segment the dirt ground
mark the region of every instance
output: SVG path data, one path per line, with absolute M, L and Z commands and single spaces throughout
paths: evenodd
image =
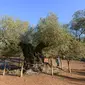
M 42 74 L 44 73 L 40 74 L 31 75 L 27 76 L 27 75 L 21 78 L 17 76 L 10 76 L 8 75 L 4 76 L 0 75 L 0 85 L 85 85 L 85 63 L 83 62 L 76 61 L 72 61 L 71 64 L 72 69 L 72 73 L 71 74 L 65 71 L 66 72 L 62 71 L 59 75 L 50 76 L 52 75 Z M 63 69 L 67 69 L 67 65 L 66 61 L 63 61 Z

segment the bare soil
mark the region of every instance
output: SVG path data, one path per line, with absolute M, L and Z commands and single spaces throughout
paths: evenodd
M 26 75 L 23 77 L 22 78 L 17 76 L 9 75 L 4 76 L 0 75 L 0 85 L 85 85 L 85 63 L 84 62 L 76 61 L 72 61 L 71 63 L 72 73 L 71 74 L 67 72 L 66 68 L 67 70 L 67 65 L 66 61 L 63 61 L 63 69 L 66 71 L 60 71 L 62 72 L 58 75 L 50 76 L 52 75 L 42 74 L 44 73 L 29 75 L 30 76 Z

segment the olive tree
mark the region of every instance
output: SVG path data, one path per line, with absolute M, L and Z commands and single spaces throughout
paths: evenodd
M 28 29 L 28 22 L 24 22 L 16 19 L 14 20 L 13 18 L 5 16 L 6 17 L 2 17 L 0 20 L 0 33 L 1 31 L 0 38 L 0 45 L 1 43 L 0 50 L 0 55 L 5 57 L 5 58 L 17 56 L 18 58 L 20 56 L 22 52 L 19 46 L 20 38 L 21 35 L 25 33 Z

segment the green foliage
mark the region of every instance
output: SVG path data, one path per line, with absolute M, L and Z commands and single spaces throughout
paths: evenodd
M 41 18 L 37 26 L 37 31 L 36 35 L 37 37 L 36 38 L 38 39 L 36 39 L 38 43 L 43 42 L 47 47 L 46 46 L 43 50 L 43 52 L 46 56 L 53 55 L 57 54 L 57 50 L 56 52 L 58 45 L 62 44 L 63 38 L 62 30 L 58 22 L 57 18 L 55 14 L 52 13 L 50 14 L 45 18 Z
M 60 55 L 61 57 L 65 56 L 67 60 L 68 58 L 69 60 L 73 59 L 76 59 L 85 55 L 84 53 L 85 53 L 84 51 L 85 47 L 82 42 L 77 41 L 73 35 L 71 35 L 68 29 L 68 24 L 64 25 L 65 26 L 60 26 L 58 22 L 58 20 L 55 14 L 52 13 L 50 14 L 45 18 L 41 18 L 36 28 L 37 28 L 37 32 L 33 35 L 35 35 L 34 40 L 35 43 L 36 41 L 36 45 L 40 43 L 41 42 L 43 42 L 46 46 L 47 47 L 43 48 L 43 53 L 46 57 Z
M 20 46 L 19 48 L 19 43 L 22 42 L 27 45 L 26 46 L 28 51 L 28 44 L 32 46 L 33 48 L 33 50 L 31 51 L 42 48 L 42 53 L 43 51 L 44 56 L 48 57 L 51 56 L 57 56 L 55 55 L 65 56 L 67 60 L 68 58 L 69 60 L 78 58 L 83 57 L 85 56 L 85 51 L 84 53 L 85 48 L 85 44 L 82 42 L 77 41 L 75 38 L 75 36 L 71 35 L 68 28 L 70 27 L 68 26 L 70 25 L 66 24 L 62 26 L 59 24 L 58 19 L 54 13 L 50 13 L 46 18 L 41 18 L 39 21 L 39 22 L 36 27 L 34 27 L 28 26 L 28 24 L 27 22 L 23 22 L 19 20 L 14 20 L 14 19 L 9 17 L 5 17 L 1 18 L 0 23 L 0 53 L 1 55 L 10 56 L 16 56 L 20 55 L 21 51 Z M 80 11 L 75 13 L 72 21 L 76 21 L 77 25 L 76 23 L 75 27 L 72 27 L 72 30 L 79 31 L 78 34 L 79 37 L 79 33 L 85 34 L 81 32 L 84 31 L 84 11 L 83 13 Z M 28 53 L 27 51 L 26 53 Z M 29 47 L 30 49 L 30 46 Z
M 85 56 L 85 52 L 84 52 L 85 47 L 83 47 L 84 45 L 82 43 L 76 40 L 71 40 L 69 44 L 69 49 L 68 52 L 66 53 L 66 59 L 72 60 L 72 59 L 76 59 L 81 57 L 84 57 Z M 83 48 L 82 47 L 83 47 Z
M 18 45 L 20 41 L 20 36 L 25 33 L 28 29 L 28 23 L 27 22 L 23 22 L 19 20 L 14 20 L 10 17 L 3 17 L 2 19 L 1 17 L 0 24 L 0 28 L 1 36 L 0 34 L 1 42 L 0 43 L 2 44 L 1 47 L 1 55 L 2 55 L 6 56 L 4 55 L 9 56 L 17 56 L 15 55 L 21 52 L 19 51 L 21 51 L 19 46 Z

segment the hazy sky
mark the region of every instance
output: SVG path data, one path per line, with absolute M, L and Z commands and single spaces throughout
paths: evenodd
M 45 17 L 49 12 L 53 12 L 58 16 L 59 20 L 59 22 L 64 23 L 68 23 L 71 19 L 74 12 L 78 10 L 85 9 L 85 0 L 0 0 L 0 16 L 7 15 L 17 18 L 22 19 L 20 20 L 28 21 L 32 24 L 37 24 L 38 21 L 40 17 Z

